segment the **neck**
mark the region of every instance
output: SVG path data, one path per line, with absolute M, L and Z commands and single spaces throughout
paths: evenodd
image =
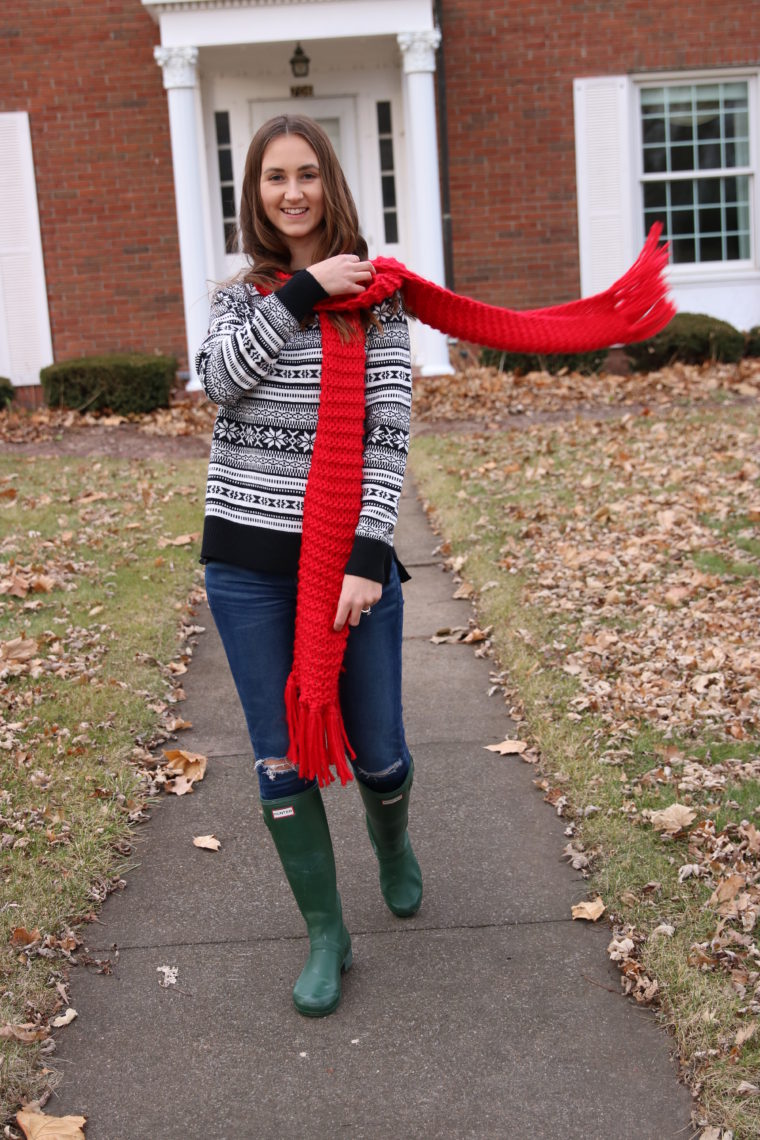
M 292 240 L 288 242 L 291 257 L 290 260 L 290 270 L 293 272 L 307 268 L 314 263 L 314 255 L 315 243 L 307 238 L 302 241 Z

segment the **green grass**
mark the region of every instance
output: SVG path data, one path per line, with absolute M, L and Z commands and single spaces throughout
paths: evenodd
M 759 1099 L 735 1094 L 741 1080 L 757 1083 L 760 1044 L 753 1038 L 731 1053 L 737 1030 L 753 1017 L 739 1012 L 752 996 L 740 997 L 724 970 L 701 971 L 687 962 L 693 945 L 713 938 L 717 915 L 704 906 L 720 876 L 679 880 L 680 867 L 703 859 L 685 836 L 664 840 L 644 817 L 675 802 L 691 804 L 699 820 L 712 819 L 718 830 L 757 818 L 760 786 L 755 779 L 728 779 L 723 788 L 681 792 L 676 785 L 685 764 L 694 761 L 709 769 L 732 758 L 745 765 L 758 758 L 758 731 L 734 739 L 725 731 L 731 719 L 715 715 L 660 719 L 616 714 L 614 703 L 575 710 L 582 686 L 561 667 L 570 652 L 582 650 L 585 636 L 611 630 L 625 643 L 660 627 L 682 655 L 693 632 L 697 657 L 720 642 L 726 617 L 736 616 L 739 628 L 760 569 L 757 527 L 745 515 L 731 448 L 757 448 L 758 431 L 737 409 L 726 406 L 705 416 L 682 411 L 670 417 L 533 427 L 486 436 L 425 436 L 414 439 L 409 465 L 453 556 L 466 556 L 461 575 L 476 588 L 496 581 L 477 601 L 478 623 L 493 626 L 493 652 L 508 675 L 509 699 L 525 713 L 517 731 L 529 734 L 541 751 L 541 774 L 570 797 L 577 837 L 593 860 L 589 891 L 601 894 L 617 927 L 633 927 L 642 937 L 640 967 L 659 983 L 659 1014 L 675 1036 L 685 1073 L 698 1086 L 706 1119 L 734 1130 L 735 1140 L 760 1136 Z M 565 584 L 536 601 L 537 578 L 557 573 L 556 551 L 562 543 L 573 549 L 611 551 L 611 562 L 567 573 Z M 585 579 L 602 573 L 630 543 L 639 543 L 642 553 L 622 562 L 596 593 Z M 614 684 L 634 658 L 623 653 L 599 664 L 594 675 Z M 684 599 L 664 601 L 665 592 L 691 580 L 696 570 L 710 578 Z M 691 664 L 682 674 L 674 665 L 670 685 L 682 698 L 700 666 Z M 757 626 L 749 613 L 738 642 L 740 648 L 757 648 Z M 663 922 L 675 926 L 673 937 L 650 935 Z M 639 583 L 634 572 L 646 560 L 653 568 Z M 614 585 L 622 599 L 607 605 L 604 594 Z M 712 605 L 721 616 L 712 635 Z M 671 776 L 656 776 L 672 758 Z M 709 545 L 698 526 L 714 535 Z M 728 645 L 735 627 L 725 628 Z
M 55 938 L 94 913 L 129 858 L 132 822 L 146 801 L 137 770 L 129 760 L 134 746 L 154 738 L 169 689 L 164 666 L 179 655 L 179 619 L 188 617 L 187 600 L 198 573 L 198 541 L 174 547 L 169 540 L 201 530 L 204 464 L 198 461 L 158 462 L 3 457 L 0 462 L 1 503 L 0 580 L 17 574 L 42 575 L 53 587 L 19 597 L 0 594 L 0 644 L 19 637 L 36 641 L 35 667 L 0 681 L 6 729 L 0 729 L 0 879 L 4 904 L 0 912 L 0 1024 L 45 1020 L 61 1001 L 54 984 L 63 977 L 64 958 L 28 955 L 9 944 L 15 927 Z M 21 1100 L 39 1096 L 51 1081 L 39 1046 L 0 1041 L 0 1116 L 5 1117 Z

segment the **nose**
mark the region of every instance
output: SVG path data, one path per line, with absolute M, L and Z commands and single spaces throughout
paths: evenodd
M 285 197 L 289 200 L 297 201 L 302 195 L 302 190 L 296 179 L 293 179 L 288 181 L 285 192 Z

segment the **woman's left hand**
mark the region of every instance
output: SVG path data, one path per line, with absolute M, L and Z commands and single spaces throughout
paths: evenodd
M 345 574 L 333 628 L 336 632 L 340 632 L 344 627 L 347 620 L 350 625 L 355 626 L 359 624 L 363 611 L 380 601 L 382 594 L 382 585 L 372 580 L 349 574 Z

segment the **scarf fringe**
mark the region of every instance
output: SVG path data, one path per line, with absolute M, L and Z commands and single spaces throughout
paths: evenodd
M 335 778 L 331 770 L 332 765 L 343 786 L 354 778 L 348 759 L 356 758 L 347 736 L 338 702 L 316 707 L 308 705 L 301 696 L 294 674 L 290 673 L 285 690 L 285 709 L 290 743 L 288 757 L 297 767 L 301 779 L 317 780 L 320 787 L 330 784 Z

